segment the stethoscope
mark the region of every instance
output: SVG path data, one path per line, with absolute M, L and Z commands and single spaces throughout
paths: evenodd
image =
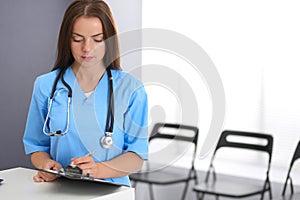
M 69 84 L 65 82 L 63 75 L 64 71 L 61 71 L 57 76 L 55 80 L 53 85 L 49 103 L 48 110 L 45 121 L 43 127 L 43 133 L 48 136 L 63 136 L 67 134 L 69 130 L 70 120 L 70 107 L 72 95 L 72 90 Z M 64 131 L 58 130 L 54 132 L 47 132 L 46 129 L 47 123 L 48 123 L 54 97 L 54 96 L 56 89 L 57 84 L 60 78 L 65 87 L 68 89 L 67 118 L 67 123 L 66 127 Z M 114 106 L 113 85 L 113 78 L 111 72 L 111 71 L 108 67 L 106 70 L 108 74 L 109 86 L 109 102 L 107 115 L 105 131 L 105 135 L 101 137 L 100 141 L 100 145 L 104 148 L 107 149 L 112 147 L 113 145 L 113 141 L 112 137 L 113 131 L 114 117 L 113 119 L 114 110 Z

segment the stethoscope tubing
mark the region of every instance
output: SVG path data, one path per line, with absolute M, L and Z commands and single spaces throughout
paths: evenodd
M 55 79 L 52 89 L 46 117 L 43 127 L 43 133 L 47 136 L 63 136 L 67 134 L 69 130 L 70 122 L 70 107 L 72 95 L 72 89 L 69 84 L 65 81 L 63 75 L 65 71 L 66 70 L 61 70 Z M 46 129 L 49 119 L 53 102 L 54 97 L 57 85 L 58 82 L 60 78 L 65 87 L 68 89 L 67 120 L 67 124 L 65 129 L 64 131 L 58 130 L 54 132 L 47 132 Z M 113 132 L 114 119 L 113 114 L 114 116 L 114 105 L 113 84 L 113 78 L 111 72 L 109 68 L 106 69 L 106 70 L 108 74 L 109 82 L 109 103 L 108 107 L 106 123 L 105 134 L 100 140 L 101 146 L 104 148 L 111 148 L 113 144 L 112 136 Z
M 45 122 L 43 126 L 43 133 L 48 136 L 63 136 L 67 134 L 69 130 L 70 120 L 70 111 L 71 97 L 68 97 L 68 102 L 67 119 L 67 125 L 65 131 L 58 130 L 54 132 L 47 132 L 46 129 L 47 123 L 49 119 L 49 116 L 51 111 L 53 100 L 53 98 L 50 99 L 48 110 L 46 117 Z

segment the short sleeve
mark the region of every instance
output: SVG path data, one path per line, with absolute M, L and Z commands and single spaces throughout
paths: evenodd
M 47 111 L 47 106 L 48 98 L 43 95 L 41 91 L 40 79 L 38 77 L 35 81 L 32 96 L 28 114 L 23 138 L 23 142 L 26 154 L 30 154 L 34 152 L 40 151 L 47 152 L 49 153 L 50 149 L 50 137 L 47 136 L 43 134 L 43 126 L 45 118 Z
M 124 152 L 133 152 L 140 156 L 142 159 L 147 160 L 148 158 L 148 104 L 147 95 L 143 86 L 141 86 L 134 90 L 131 96 L 129 103 L 128 109 L 125 114 L 124 119 L 125 140 L 124 145 Z

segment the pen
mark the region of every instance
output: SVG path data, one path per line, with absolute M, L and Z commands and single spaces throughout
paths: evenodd
M 93 155 L 96 151 L 96 149 L 95 149 L 91 151 L 87 154 L 84 156 L 89 156 Z

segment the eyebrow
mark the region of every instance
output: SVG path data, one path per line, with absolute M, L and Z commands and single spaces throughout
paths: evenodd
M 102 35 L 103 35 L 103 33 L 99 33 L 91 36 L 92 37 L 96 37 Z M 85 37 L 83 35 L 76 33 L 72 33 L 73 34 L 81 37 Z

